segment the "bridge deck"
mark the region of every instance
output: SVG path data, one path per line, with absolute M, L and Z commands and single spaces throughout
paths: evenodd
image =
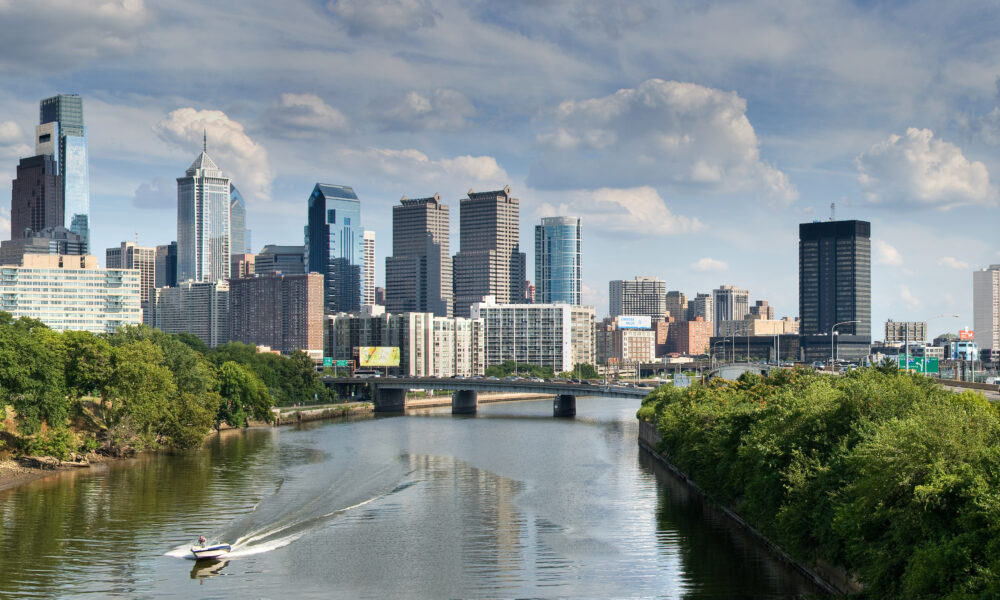
M 514 392 L 560 395 L 587 396 L 606 396 L 624 398 L 643 398 L 655 388 L 625 386 L 621 385 L 597 385 L 586 383 L 571 383 L 551 381 L 540 382 L 523 379 L 514 380 L 478 378 L 395 377 L 367 377 L 363 378 L 337 377 L 323 377 L 324 382 L 328 385 L 358 385 L 372 383 L 376 388 L 395 389 L 427 389 L 460 391 L 465 390 L 473 391 Z

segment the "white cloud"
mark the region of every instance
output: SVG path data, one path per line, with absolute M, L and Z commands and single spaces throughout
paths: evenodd
M 561 202 L 541 204 L 538 209 L 540 216 L 572 215 L 581 217 L 585 228 L 636 235 L 668 235 L 689 233 L 704 230 L 704 225 L 696 219 L 674 214 L 654 188 L 645 186 L 625 189 L 603 188 L 595 190 L 576 190 L 563 193 L 567 198 Z
M 4 121 L 0 123 L 0 144 L 12 144 L 23 140 L 24 134 L 20 126 L 14 121 Z
M 691 270 L 698 272 L 710 272 L 723 271 L 728 269 L 728 263 L 708 257 L 704 257 L 691 264 Z
M 943 256 L 936 261 L 937 265 L 956 270 L 968 271 L 971 269 L 969 263 L 950 256 Z
M 75 0 L 0 0 L 0 71 L 65 70 L 107 56 L 119 56 L 133 51 L 153 18 L 143 0 L 102 0 L 86 2 Z
M 469 99 L 460 92 L 448 89 L 437 89 L 428 97 L 414 91 L 408 92 L 399 103 L 377 113 L 376 118 L 381 121 L 383 130 L 432 131 L 452 131 L 462 129 L 468 125 L 467 119 L 475 115 L 476 111 Z
M 277 137 L 292 138 L 317 138 L 329 135 L 349 132 L 350 126 L 347 117 L 339 110 L 327 104 L 316 94 L 304 94 L 282 93 L 279 101 L 273 104 L 264 114 L 262 122 L 268 133 Z
M 899 267 L 903 265 L 903 260 L 901 255 L 897 249 L 883 240 L 877 239 L 873 243 L 875 250 L 875 263 L 879 265 L 893 267 Z
M 536 135 L 535 141 L 543 154 L 531 169 L 528 182 L 539 187 L 565 187 L 567 183 L 620 186 L 638 183 L 654 185 L 682 185 L 723 192 L 756 191 L 783 203 L 794 201 L 798 195 L 785 174 L 761 160 L 757 136 L 746 114 L 746 101 L 736 94 L 691 83 L 650 79 L 633 88 L 622 89 L 609 96 L 561 103 L 552 113 L 553 127 Z
M 0 207 L 0 237 L 7 240 L 10 236 L 11 225 L 9 208 L 5 207 Z
M 133 198 L 133 205 L 138 208 L 145 209 L 176 209 L 177 190 L 176 185 L 176 180 L 159 177 L 150 182 L 143 182 L 135 191 Z
M 192 108 L 181 108 L 173 111 L 164 119 L 156 123 L 153 128 L 156 134 L 166 142 L 192 152 L 192 162 L 202 144 L 203 132 L 207 131 L 208 143 L 208 153 L 223 171 L 248 199 L 269 201 L 271 197 L 271 185 L 274 178 L 265 149 L 247 135 L 242 124 L 229 118 L 224 112 L 211 110 L 196 110 Z
M 858 180 L 866 192 L 868 200 L 874 203 L 894 203 L 931 206 L 945 210 L 964 205 L 995 205 L 997 196 L 995 188 L 990 184 L 988 170 L 982 162 L 968 160 L 957 145 L 934 138 L 932 130 L 908 128 L 904 136 L 894 135 L 877 144 L 854 160 L 859 173 Z
M 461 156 L 433 160 L 419 150 L 409 149 L 402 150 L 369 148 L 364 150 L 344 149 L 339 151 L 338 156 L 346 169 L 364 172 L 383 178 L 388 178 L 405 186 L 411 186 L 413 182 L 429 183 L 448 181 L 467 186 L 471 182 L 503 185 L 510 177 L 492 156 Z
M 344 23 L 350 35 L 361 35 L 369 33 L 404 33 L 425 27 L 433 26 L 440 15 L 427 0 L 331 0 L 327 5 L 328 9 Z
M 919 298 L 915 296 L 907 286 L 901 284 L 899 287 L 899 297 L 902 303 L 907 307 L 911 309 L 916 309 L 921 307 L 923 303 Z

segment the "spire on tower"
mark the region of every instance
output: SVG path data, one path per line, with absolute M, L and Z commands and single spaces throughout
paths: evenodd
M 203 152 L 207 153 L 207 128 L 203 130 Z

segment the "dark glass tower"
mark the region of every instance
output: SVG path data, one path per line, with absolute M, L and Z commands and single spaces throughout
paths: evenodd
M 46 228 L 63 227 L 63 207 L 62 180 L 58 173 L 57 164 L 53 156 L 45 154 L 21 159 L 17 167 L 17 175 L 12 185 L 11 220 L 11 239 L 31 237 L 30 232 L 38 232 Z
M 417 312 L 432 312 L 437 316 L 452 317 L 452 264 L 449 241 L 450 232 L 449 207 L 440 203 L 440 194 L 432 197 L 415 199 L 402 198 L 399 205 L 393 207 L 393 255 L 386 258 L 386 308 L 390 313 Z
M 363 230 L 360 217 L 360 202 L 352 187 L 317 183 L 309 198 L 308 211 L 308 223 L 305 230 L 306 262 L 308 271 L 324 274 L 324 304 L 328 313 L 344 312 L 359 310 L 361 305 L 364 250 Z
M 804 336 L 815 335 L 831 335 L 831 329 L 835 324 L 848 321 L 859 321 L 838 326 L 836 330 L 842 336 L 854 336 L 870 340 L 871 331 L 870 222 L 851 220 L 847 221 L 829 221 L 800 224 L 799 291 L 800 334 Z
M 61 94 L 40 101 L 40 119 L 36 137 L 36 153 L 41 154 L 52 153 L 56 158 L 62 179 L 64 211 L 64 227 L 82 237 L 89 247 L 90 236 L 89 223 L 89 177 L 87 135 L 83 117 L 82 98 L 77 94 Z
M 251 253 L 251 231 L 246 228 L 246 204 L 244 199 L 236 187 L 230 183 L 230 254 L 240 254 Z

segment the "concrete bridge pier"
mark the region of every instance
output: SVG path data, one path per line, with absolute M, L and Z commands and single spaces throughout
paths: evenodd
M 478 396 L 476 390 L 457 390 L 452 395 L 452 414 L 476 414 L 478 406 Z
M 405 412 L 406 398 L 407 389 L 394 389 L 384 388 L 376 386 L 374 396 L 374 412 L 400 413 Z
M 576 397 L 573 395 L 562 394 L 564 395 L 557 395 L 553 402 L 553 417 L 575 417 L 576 413 Z

